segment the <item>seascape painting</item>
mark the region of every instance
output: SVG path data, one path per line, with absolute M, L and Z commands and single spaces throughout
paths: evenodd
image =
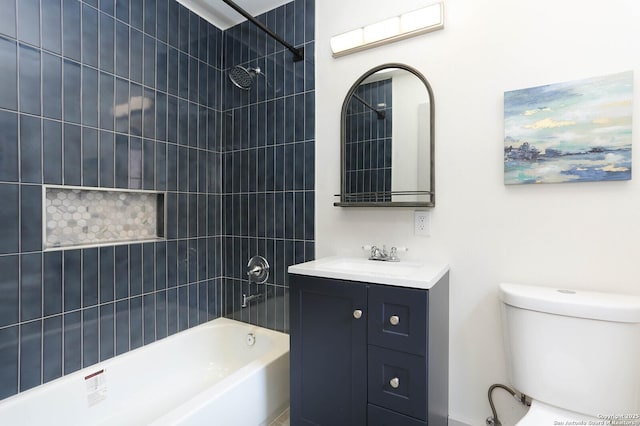
M 633 71 L 567 82 L 504 92 L 504 122 L 505 128 L 504 151 L 504 184 L 519 184 L 630 180 L 631 174 Z

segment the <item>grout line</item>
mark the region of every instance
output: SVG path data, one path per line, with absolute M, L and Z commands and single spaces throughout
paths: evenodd
M 67 253 L 61 253 L 61 287 L 62 291 L 61 304 L 61 312 L 59 313 L 61 325 L 61 376 L 64 375 L 64 356 L 65 352 L 64 341 L 64 319 L 66 303 L 66 297 L 65 268 L 67 261 L 65 254 Z M 44 357 L 44 343 L 43 345 L 42 351 L 43 353 L 43 359 Z M 43 337 L 44 335 L 44 329 L 43 331 Z
M 101 262 L 101 250 L 97 248 L 96 252 L 97 260 L 96 268 L 97 284 L 97 293 L 96 297 L 98 302 L 96 306 L 96 324 L 97 332 L 96 337 L 97 341 L 96 350 L 96 356 L 99 363 L 101 360 L 101 309 L 101 271 L 102 267 Z

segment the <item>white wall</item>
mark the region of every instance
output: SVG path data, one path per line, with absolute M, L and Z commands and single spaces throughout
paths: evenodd
M 429 182 L 428 165 L 430 161 L 430 152 L 427 144 L 419 144 L 418 141 L 429 141 L 429 120 L 430 116 L 428 92 L 424 87 L 423 82 L 406 71 L 393 76 L 392 85 L 392 139 L 397 142 L 392 143 L 392 165 L 398 163 L 401 167 L 392 167 L 392 191 L 403 191 L 429 190 Z M 420 196 L 400 196 L 393 201 L 411 201 L 419 200 Z
M 503 91 L 624 71 L 635 70 L 636 93 L 640 84 L 640 3 L 633 0 L 589 1 L 579 0 L 447 0 L 445 6 L 445 30 L 337 59 L 331 57 L 329 43 L 330 36 L 391 16 L 427 5 L 424 1 L 321 0 L 317 2 L 316 49 L 316 162 L 316 233 L 318 257 L 335 254 L 361 254 L 359 246 L 365 243 L 409 246 L 409 256 L 445 260 L 451 265 L 450 384 L 450 413 L 452 418 L 474 425 L 483 425 L 490 411 L 486 395 L 489 384 L 507 381 L 503 351 L 497 285 L 503 281 L 534 283 L 640 294 L 640 225 L 640 181 L 510 186 L 503 185 Z M 352 209 L 333 207 L 334 195 L 339 192 L 339 123 L 342 100 L 354 80 L 368 69 L 383 62 L 403 62 L 422 71 L 434 89 L 436 113 L 436 206 L 433 212 L 432 237 L 413 236 L 413 209 Z M 496 391 L 499 411 L 505 425 L 512 424 L 525 411 Z M 634 149 L 640 134 L 640 101 L 634 102 Z M 640 170 L 637 153 L 632 166 Z

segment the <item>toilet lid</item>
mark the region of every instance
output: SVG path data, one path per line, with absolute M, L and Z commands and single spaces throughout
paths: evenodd
M 588 425 L 603 420 L 594 417 L 562 409 L 537 401 L 532 401 L 531 407 L 527 413 L 515 426 L 552 426 L 574 424 L 581 424 L 575 422 L 585 422 L 584 424 Z

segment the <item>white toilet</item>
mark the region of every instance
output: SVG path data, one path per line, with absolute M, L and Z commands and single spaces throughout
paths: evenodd
M 533 402 L 528 412 L 516 426 L 624 424 L 629 425 L 640 425 L 640 297 L 633 296 L 512 284 L 500 284 L 500 296 L 502 303 L 504 333 L 511 385 L 521 392 L 532 398 Z

